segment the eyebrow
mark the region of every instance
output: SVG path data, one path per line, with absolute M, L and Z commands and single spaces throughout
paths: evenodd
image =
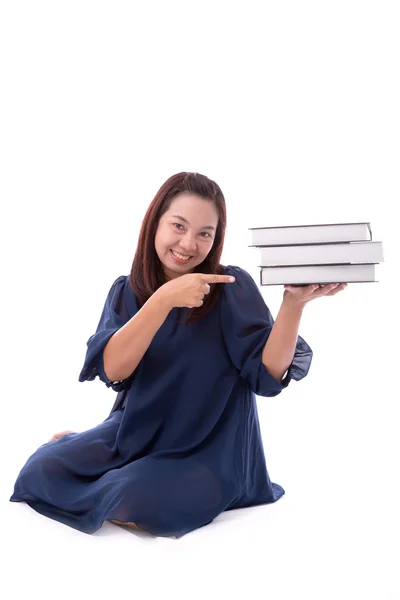
M 176 218 L 180 220 L 189 225 L 189 222 L 184 217 L 177 215 L 173 215 L 173 218 Z M 215 231 L 215 227 L 211 226 L 205 226 L 200 229 L 206 229 Z

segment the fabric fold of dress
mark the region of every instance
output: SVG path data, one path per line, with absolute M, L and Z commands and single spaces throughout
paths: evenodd
M 188 309 L 172 309 L 137 367 L 127 379 L 116 383 L 108 380 L 104 370 L 103 351 L 110 337 L 138 312 L 138 304 L 127 275 L 118 277 L 108 293 L 96 332 L 88 339 L 86 355 L 78 381 L 91 381 L 98 378 L 123 397 L 123 402 L 116 402 L 109 416 L 97 426 L 87 431 L 68 434 L 56 441 L 45 443 L 29 458 L 17 477 L 11 501 L 23 501 L 40 513 L 86 533 L 95 533 L 107 519 L 132 522 L 154 535 L 179 537 L 209 523 L 225 510 L 276 502 L 285 492 L 281 486 L 270 481 L 265 459 L 257 411 L 256 396 L 272 397 L 278 395 L 292 380 L 300 380 L 308 374 L 313 352 L 304 339 L 298 336 L 294 358 L 282 382 L 276 381 L 261 362 L 262 351 L 270 333 L 274 320 L 253 278 L 244 270 L 235 266 L 226 266 L 225 274 L 235 276 L 236 282 L 225 285 L 215 307 L 198 322 L 183 322 Z

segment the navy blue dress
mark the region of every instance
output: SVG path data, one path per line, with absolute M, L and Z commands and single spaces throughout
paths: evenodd
M 87 431 L 67 434 L 59 440 L 43 444 L 28 460 L 18 476 L 10 501 L 23 501 L 40 513 L 86 533 L 94 533 L 107 520 L 129 521 L 157 536 L 181 536 L 209 523 L 223 511 L 275 502 L 285 493 L 281 486 L 270 481 L 266 466 L 257 412 L 255 396 L 277 396 L 292 379 L 299 380 L 308 373 L 313 351 L 299 335 L 293 361 L 282 383 L 278 383 L 268 372 L 261 361 L 262 350 L 273 324 L 273 319 L 254 280 L 245 270 L 230 265 L 225 272 L 236 277 L 235 283 L 226 284 L 213 310 L 197 322 L 186 324 L 181 321 L 189 309 L 173 309 L 157 333 L 134 373 L 120 383 L 108 381 L 103 364 L 103 350 L 110 337 L 138 311 L 138 305 L 127 276 L 118 277 L 109 291 L 96 333 L 88 339 L 86 357 L 78 380 L 89 381 L 98 377 L 108 386 L 120 393 L 111 413 L 101 424 Z

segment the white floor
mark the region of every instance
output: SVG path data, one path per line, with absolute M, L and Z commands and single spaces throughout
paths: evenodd
M 86 535 L 39 515 L 26 505 L 8 502 L 14 478 L 22 464 L 22 457 L 30 453 L 37 433 L 25 420 L 18 439 L 10 435 L 7 467 L 1 496 L 3 573 L 0 585 L 7 593 L 1 597 L 41 599 L 122 598 L 234 598 L 246 597 L 284 599 L 390 600 L 400 598 L 400 546 L 398 466 L 399 448 L 396 423 L 389 412 L 393 399 L 381 398 L 379 410 L 371 395 L 354 401 L 355 384 L 339 396 L 327 388 L 322 399 L 309 397 L 314 384 L 311 377 L 308 383 L 296 384 L 278 399 L 258 399 L 270 478 L 285 487 L 286 495 L 273 505 L 224 513 L 211 524 L 178 540 L 159 538 L 106 523 L 95 535 Z M 359 391 L 366 393 L 366 386 L 358 385 Z

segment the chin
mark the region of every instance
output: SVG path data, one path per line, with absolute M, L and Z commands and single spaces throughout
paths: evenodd
M 186 266 L 187 265 L 178 266 L 174 265 L 174 266 L 169 265 L 167 268 L 170 273 L 174 273 L 177 276 L 181 276 L 187 274 L 189 274 L 195 271 L 198 265 L 196 264 L 192 264 L 194 265 Z

